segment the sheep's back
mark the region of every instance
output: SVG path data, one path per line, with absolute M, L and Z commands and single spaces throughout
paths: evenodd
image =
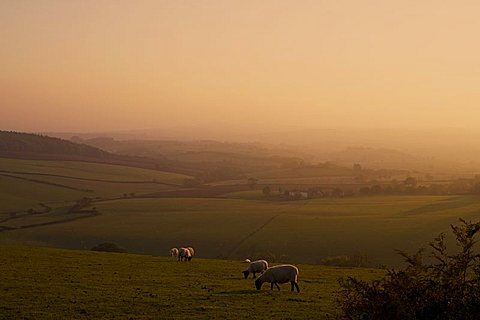
M 182 257 L 190 257 L 191 255 L 191 253 L 189 249 L 187 248 L 180 248 L 179 252 L 179 256 Z
M 289 282 L 292 281 L 297 281 L 299 270 L 298 272 L 298 268 L 292 265 L 278 265 L 280 266 L 275 266 L 270 268 L 266 270 L 264 274 L 265 280 L 272 282 L 283 283 Z
M 251 272 L 260 272 L 266 270 L 268 267 L 268 262 L 264 260 L 259 260 L 251 262 L 248 268 L 248 271 Z

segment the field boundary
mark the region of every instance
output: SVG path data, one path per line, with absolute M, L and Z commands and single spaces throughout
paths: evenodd
M 0 176 L 2 176 L 32 182 L 36 183 L 49 185 L 62 188 L 83 192 L 92 192 L 94 191 L 90 189 L 86 189 L 78 188 L 66 185 L 56 183 L 47 181 L 40 180 L 12 175 L 3 173 L 2 174 L 0 169 Z
M 264 223 L 259 227 L 238 242 L 233 248 L 227 256 L 227 258 L 233 256 L 244 243 L 263 229 L 274 220 L 278 217 L 285 213 L 278 213 L 278 214 L 270 218 Z
M 77 180 L 97 182 L 115 183 L 132 184 L 141 184 L 150 183 L 170 186 L 177 187 L 181 187 L 183 185 L 170 183 L 154 181 L 154 180 L 133 181 L 129 180 L 114 180 L 102 179 L 86 178 L 69 176 L 53 174 L 43 173 L 26 172 L 16 171 L 12 171 L 0 170 L 0 175 L 13 174 L 35 175 L 42 176 L 46 176 L 64 178 Z M 17 177 L 19 178 L 27 179 L 29 178 Z M 11 176 L 16 177 L 18 176 Z

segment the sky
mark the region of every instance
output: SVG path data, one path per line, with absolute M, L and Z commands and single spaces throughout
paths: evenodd
M 0 129 L 24 131 L 100 131 L 199 126 L 211 128 L 221 127 L 273 131 L 288 127 L 307 128 L 353 127 L 358 128 L 477 128 L 480 117 L 480 32 L 480 1 L 455 0 L 390 1 L 378 0 L 241 0 L 236 1 L 184 0 L 121 1 L 115 0 L 50 1 L 0 0 Z

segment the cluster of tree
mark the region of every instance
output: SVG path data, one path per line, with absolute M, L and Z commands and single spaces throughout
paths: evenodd
M 129 193 L 123 193 L 123 198 L 127 198 L 131 197 L 129 198 L 134 198 L 136 194 L 133 192 Z
M 280 187 L 278 191 L 277 195 L 284 199 L 289 200 L 296 200 L 312 198 L 319 198 L 328 197 L 337 198 L 345 196 L 345 192 L 340 188 L 328 188 L 314 187 L 303 189 L 295 189 L 291 190 L 285 189 L 285 190 Z M 263 195 L 266 197 L 270 197 L 272 194 L 272 188 L 269 186 L 264 186 L 262 190 Z
M 76 201 L 76 202 L 69 210 L 70 213 L 73 213 L 78 212 L 87 207 L 91 206 L 93 202 L 93 199 L 91 198 L 85 197 Z
M 0 131 L 0 151 L 3 153 L 39 153 L 46 154 L 75 155 L 96 158 L 110 157 L 109 153 L 97 148 L 88 145 L 75 143 L 69 141 L 37 134 L 23 133 L 8 131 Z
M 342 312 L 341 319 L 364 319 L 419 320 L 444 319 L 449 320 L 468 319 L 478 319 L 480 312 L 480 255 L 475 250 L 476 237 L 480 229 L 480 223 L 474 223 L 461 220 L 461 225 L 451 225 L 453 234 L 456 240 L 457 250 L 447 249 L 445 235 L 441 234 L 430 243 L 431 257 L 430 262 L 425 262 L 422 248 L 413 255 L 400 252 L 407 264 L 406 268 L 399 270 L 388 270 L 386 276 L 378 280 L 372 281 L 364 281 L 351 277 L 341 281 L 340 306 Z
M 276 195 L 288 200 L 296 200 L 308 198 L 335 198 L 359 195 L 363 196 L 370 195 L 442 195 L 465 194 L 475 194 L 480 195 L 480 176 L 473 179 L 459 179 L 445 183 L 420 182 L 414 177 L 408 177 L 402 182 L 392 181 L 382 183 L 376 182 L 371 182 L 371 185 L 365 185 L 355 191 L 350 186 L 343 188 L 340 186 L 328 188 L 319 186 L 300 189 L 285 189 L 279 188 L 278 193 Z M 274 192 L 271 186 L 265 186 L 262 190 L 265 197 L 270 197 Z M 256 179 L 250 178 L 247 182 L 253 190 L 257 182 Z
M 141 153 L 126 155 L 108 152 L 93 146 L 43 135 L 8 131 L 0 131 L 0 156 L 17 158 L 55 160 L 72 160 L 114 164 L 158 170 L 175 172 L 186 174 L 190 174 L 191 170 L 175 166 L 175 164 L 160 157 L 154 159 L 137 155 Z M 77 138 L 73 140 L 79 141 Z
M 415 177 L 408 177 L 402 182 L 392 181 L 388 183 L 380 184 L 382 183 L 373 183 L 369 186 L 364 186 L 359 189 L 358 193 L 361 195 L 383 195 L 381 194 L 390 195 L 400 194 L 413 195 L 438 195 L 461 194 L 480 194 L 480 182 L 470 179 L 460 179 L 446 183 L 434 183 L 430 182 L 426 183 L 419 183 Z

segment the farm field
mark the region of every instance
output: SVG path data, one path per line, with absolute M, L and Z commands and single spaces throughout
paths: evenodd
M 71 178 L 94 179 L 116 181 L 136 181 L 136 182 L 157 180 L 164 183 L 180 184 L 189 176 L 174 173 L 151 170 L 139 168 L 116 165 L 86 162 L 72 161 L 25 160 L 4 158 L 0 158 L 0 170 L 4 171 L 41 174 L 52 174 L 60 176 L 66 176 Z
M 299 284 L 301 292 L 290 292 L 289 284 L 281 285 L 281 291 L 271 291 L 266 283 L 261 291 L 254 290 L 254 279 L 244 280 L 242 273 L 246 265 L 239 261 L 225 260 L 194 259 L 190 262 L 179 262 L 170 257 L 160 257 L 141 255 L 106 253 L 20 246 L 0 246 L 0 267 L 2 271 L 2 280 L 0 284 L 0 319 L 18 318 L 27 319 L 111 319 L 115 318 L 154 319 L 262 319 L 267 318 L 326 319 L 335 313 L 339 278 L 353 276 L 364 279 L 374 279 L 380 277 L 384 271 L 376 269 L 354 269 L 307 265 L 300 265 Z
M 449 224 L 457 222 L 459 218 L 474 220 L 480 218 L 480 198 L 472 196 L 388 196 L 306 200 L 300 201 L 280 201 L 250 200 L 251 193 L 235 193 L 235 197 L 243 196 L 247 199 L 204 198 L 121 199 L 94 203 L 99 214 L 91 218 L 27 229 L 0 232 L 0 243 L 26 243 L 69 248 L 88 249 L 103 241 L 113 241 L 131 252 L 164 255 L 172 246 L 191 245 L 197 248 L 198 257 L 238 259 L 266 257 L 271 260 L 301 263 L 321 263 L 324 259 L 339 256 L 361 256 L 371 265 L 398 265 L 402 261 L 394 249 L 413 251 L 428 244 L 438 233 L 449 230 Z
M 114 165 L 69 161 L 24 160 L 0 158 L 0 214 L 36 208 L 40 202 L 53 207 L 61 206 L 84 197 L 121 197 L 125 194 L 131 194 L 150 193 L 168 190 L 174 190 L 179 188 L 188 176 L 166 172 Z

